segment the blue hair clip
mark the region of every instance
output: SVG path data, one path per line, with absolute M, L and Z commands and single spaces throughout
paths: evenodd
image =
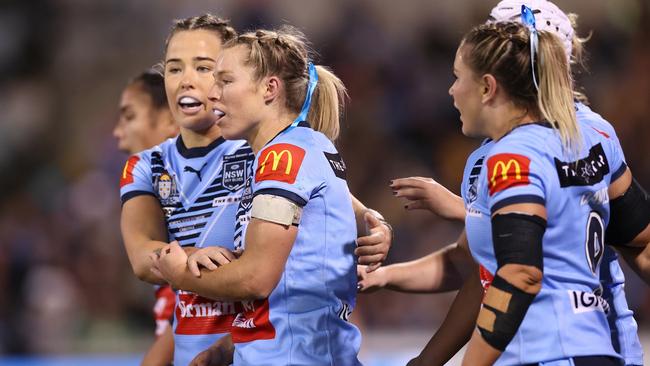
M 539 87 L 535 71 L 535 56 L 538 52 L 538 45 L 539 41 L 538 34 L 536 27 L 535 18 L 532 9 L 523 4 L 521 10 L 521 15 L 522 23 L 529 29 L 530 37 L 530 49 L 531 63 L 532 75 L 535 88 L 539 93 Z
M 292 128 L 297 126 L 300 122 L 306 120 L 310 108 L 312 95 L 318 83 L 318 74 L 315 66 L 312 62 L 308 62 L 308 71 L 309 75 L 307 93 L 300 113 L 291 125 Z

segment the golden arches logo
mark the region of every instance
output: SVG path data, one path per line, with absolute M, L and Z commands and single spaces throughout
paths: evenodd
M 127 179 L 128 169 L 130 165 L 131 160 L 129 158 L 125 164 L 123 169 L 122 178 L 123 179 Z
M 508 172 L 514 164 L 515 170 L 515 180 L 521 180 L 521 167 L 518 161 L 514 159 L 509 159 L 506 164 L 502 161 L 498 161 L 494 166 L 492 174 L 490 181 L 492 187 L 496 186 L 497 173 L 500 167 L 501 169 L 501 176 L 503 182 L 508 178 Z
M 267 165 L 267 162 L 270 156 L 273 155 L 273 159 L 271 169 L 273 171 L 277 170 L 278 166 L 283 155 L 286 153 L 288 161 L 284 172 L 287 176 L 290 173 L 292 165 L 293 159 L 292 153 L 289 150 L 285 149 L 279 152 L 272 150 L 268 152 L 264 160 L 261 165 L 262 166 L 259 173 L 263 174 L 265 169 Z

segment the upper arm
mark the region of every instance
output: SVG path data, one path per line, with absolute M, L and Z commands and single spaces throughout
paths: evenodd
M 239 260 L 242 264 L 246 262 L 246 271 L 254 276 L 251 280 L 252 285 L 257 286 L 255 293 L 259 294 L 261 298 L 267 297 L 276 286 L 280 279 L 291 251 L 299 229 L 293 225 L 285 226 L 260 219 L 252 218 L 246 230 L 246 248 Z

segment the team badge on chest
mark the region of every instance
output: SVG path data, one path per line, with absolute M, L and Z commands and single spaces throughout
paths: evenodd
M 222 183 L 223 187 L 231 191 L 236 191 L 240 189 L 245 186 L 246 180 L 246 160 L 238 160 L 240 161 L 224 162 L 223 167 L 223 174 Z
M 174 205 L 178 202 L 179 196 L 176 181 L 173 176 L 172 176 L 165 171 L 156 177 L 154 184 L 154 188 L 157 192 L 162 206 L 170 206 Z

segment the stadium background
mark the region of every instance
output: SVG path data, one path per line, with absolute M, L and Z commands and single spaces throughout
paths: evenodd
M 152 290 L 133 276 L 122 245 L 119 230 L 118 177 L 126 156 L 119 152 L 111 132 L 116 121 L 119 95 L 128 78 L 161 60 L 164 40 L 172 20 L 209 11 L 232 20 L 239 30 L 290 23 L 304 30 L 321 55 L 319 62 L 331 66 L 348 86 L 351 98 L 339 145 L 349 167 L 349 188 L 366 204 L 382 212 L 395 227 L 395 240 L 388 262 L 404 261 L 424 255 L 454 240 L 462 227 L 424 213 L 406 212 L 387 186 L 390 179 L 409 175 L 431 176 L 457 193 L 465 157 L 478 143 L 461 135 L 458 115 L 447 92 L 452 80 L 451 66 L 458 40 L 471 26 L 484 21 L 495 1 L 444 0 L 282 1 L 260 0 L 224 1 L 5 0 L 0 3 L 0 170 L 0 344 L 0 364 L 37 364 L 41 362 L 86 363 L 137 364 L 137 356 L 151 341 L 153 326 L 151 318 Z M 650 2 L 646 0 L 569 0 L 556 2 L 562 9 L 580 14 L 580 34 L 594 33 L 588 44 L 590 71 L 579 76 L 595 110 L 614 122 L 634 175 L 646 187 L 650 187 L 650 164 L 648 160 L 650 133 Z M 409 358 L 425 343 L 444 316 L 454 294 L 428 296 L 381 292 L 359 298 L 365 338 L 363 356 L 369 365 L 391 364 Z M 650 291 L 628 270 L 627 295 L 648 346 L 647 330 L 650 325 Z

